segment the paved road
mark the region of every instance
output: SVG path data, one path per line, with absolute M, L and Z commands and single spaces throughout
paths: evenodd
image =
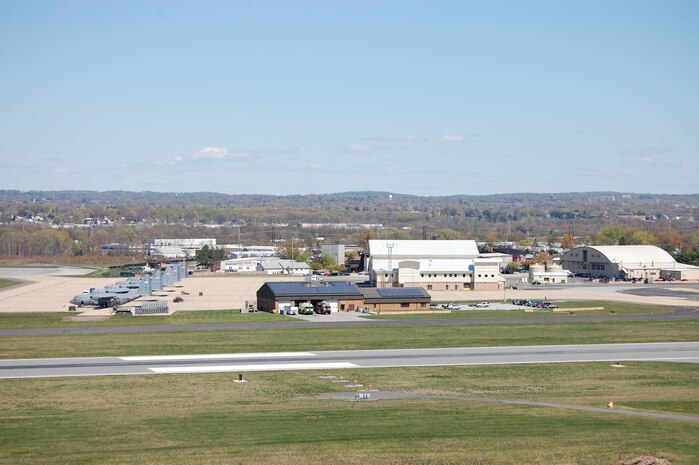
M 489 318 L 446 318 L 395 320 L 348 319 L 348 321 L 323 322 L 323 316 L 318 316 L 315 322 L 307 321 L 268 323 L 231 323 L 209 324 L 168 325 L 118 326 L 54 328 L 20 329 L 8 329 L 0 330 L 0 336 L 51 335 L 72 334 L 140 333 L 182 331 L 245 330 L 294 328 L 363 327 L 453 325 L 516 324 L 563 323 L 577 322 L 581 323 L 598 322 L 668 321 L 676 321 L 699 320 L 699 309 L 689 307 L 678 308 L 671 312 L 659 314 L 637 315 L 568 315 Z
M 578 362 L 669 361 L 699 363 L 699 342 L 682 343 L 610 344 L 465 348 L 371 350 L 224 354 L 75 358 L 0 360 L 0 378 L 126 375 L 266 371 L 289 370 L 321 370 L 421 366 L 472 365 Z

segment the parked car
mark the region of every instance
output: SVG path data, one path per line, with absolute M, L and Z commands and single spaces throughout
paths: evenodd
M 449 304 L 445 304 L 441 307 L 444 309 L 451 310 L 460 310 L 460 306 L 456 304 L 452 303 L 447 303 Z
M 468 304 L 470 307 L 477 308 L 488 308 L 490 303 L 483 301 L 480 302 L 472 302 Z

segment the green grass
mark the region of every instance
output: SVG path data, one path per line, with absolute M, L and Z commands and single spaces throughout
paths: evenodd
M 0 329 L 56 328 L 61 327 L 89 327 L 159 325 L 166 324 L 174 325 L 193 324 L 242 323 L 276 322 L 283 321 L 300 321 L 294 318 L 262 312 L 241 314 L 239 310 L 217 310 L 215 311 L 178 311 L 171 315 L 138 317 L 134 316 L 114 316 L 104 321 L 71 321 L 79 314 L 75 312 L 47 313 L 8 313 L 0 314 Z M 112 309 L 105 309 L 104 314 L 109 315 Z
M 20 283 L 20 281 L 8 279 L 0 278 L 0 289 L 8 287 L 13 286 Z
M 247 384 L 233 384 L 233 374 L 168 375 L 116 377 L 0 380 L 0 464 L 192 464 L 356 464 L 377 465 L 400 464 L 576 464 L 585 465 L 610 464 L 630 455 L 651 455 L 670 459 L 674 465 L 699 464 L 699 423 L 535 407 L 483 403 L 470 401 L 429 399 L 393 400 L 355 403 L 318 398 L 322 392 L 345 391 L 345 387 L 318 378 L 319 372 L 249 373 Z M 351 370 L 333 372 L 385 391 L 398 390 L 449 396 L 531 400 L 597 406 L 613 400 L 619 405 L 653 403 L 651 410 L 672 413 L 684 408 L 699 396 L 699 366 L 690 364 L 633 363 L 622 369 L 611 368 L 607 363 L 513 366 L 443 367 Z
M 563 323 L 475 325 L 462 324 L 448 325 L 425 325 L 410 327 L 393 326 L 379 327 L 354 327 L 286 328 L 255 330 L 238 329 L 234 330 L 105 334 L 73 334 L 22 336 L 7 336 L 0 338 L 0 358 L 68 357 L 73 356 L 108 356 L 248 352 L 409 348 L 526 345 L 644 342 L 671 342 L 696 341 L 699 337 L 699 321 L 650 321 L 646 322 Z
M 461 319 L 476 318 L 539 317 L 543 315 L 551 315 L 563 318 L 569 317 L 571 314 L 596 316 L 616 314 L 623 315 L 658 314 L 671 312 L 673 308 L 665 306 L 642 305 L 602 301 L 571 301 L 566 302 L 555 302 L 561 309 L 572 308 L 604 307 L 604 310 L 591 310 L 572 312 L 554 312 L 550 310 L 542 310 L 534 312 L 526 312 L 522 310 L 498 310 L 498 302 L 490 302 L 490 310 L 471 310 L 466 303 L 460 303 L 462 310 L 454 311 L 450 313 L 420 314 L 393 315 L 386 313 L 376 316 L 369 316 L 365 318 L 376 319 L 398 320 L 409 319 L 428 319 L 451 318 Z
M 116 269 L 112 269 L 101 267 L 89 273 L 75 276 L 75 277 L 80 278 L 116 278 L 120 277 L 120 270 Z M 83 268 L 91 268 L 90 266 L 86 266 Z

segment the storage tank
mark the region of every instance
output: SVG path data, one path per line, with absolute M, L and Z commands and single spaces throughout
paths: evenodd
M 536 263 L 538 264 L 532 264 L 529 269 L 530 273 L 543 273 L 545 270 L 545 266 L 542 264 Z

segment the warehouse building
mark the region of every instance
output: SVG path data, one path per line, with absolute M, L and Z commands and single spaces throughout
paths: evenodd
M 481 257 L 474 240 L 370 240 L 366 268 L 370 275 L 372 284 L 377 287 L 421 287 L 428 290 L 492 290 L 503 289 L 505 280 L 500 273 L 500 258 Z
M 574 248 L 564 254 L 561 260 L 561 265 L 564 269 L 576 274 L 582 273 L 600 277 L 615 278 L 639 279 L 653 281 L 663 277 L 672 277 L 676 279 L 699 279 L 699 267 L 695 267 L 678 263 L 669 253 L 659 247 L 647 245 L 618 245 L 616 246 L 583 246 Z
M 293 307 L 305 302 L 309 302 L 315 306 L 321 303 L 329 304 L 331 312 L 356 311 L 366 308 L 373 310 L 412 310 L 429 309 L 431 299 L 428 293 L 422 289 L 387 289 L 361 288 L 351 283 L 336 281 L 301 281 L 297 282 L 266 282 L 257 292 L 257 305 L 260 310 L 278 314 L 284 307 Z
M 364 301 L 364 307 L 374 311 L 391 311 L 400 310 L 404 311 L 425 310 L 430 309 L 431 297 L 423 288 L 360 288 Z

